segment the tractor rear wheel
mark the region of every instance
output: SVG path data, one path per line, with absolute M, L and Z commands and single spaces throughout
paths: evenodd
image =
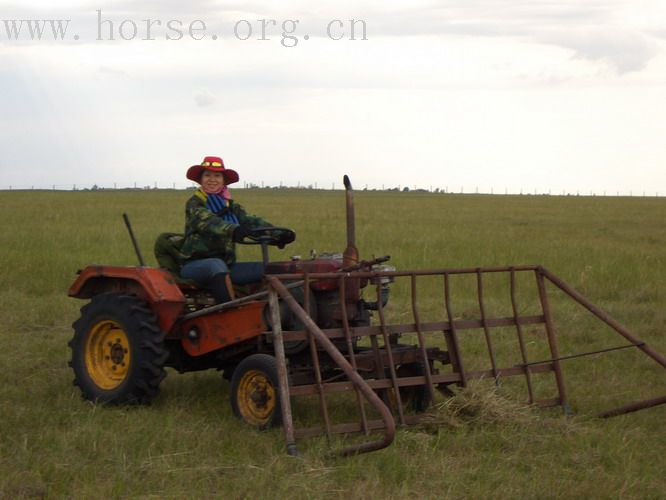
M 74 384 L 80 388 L 85 399 L 101 403 L 118 404 L 147 404 L 157 395 L 159 385 L 165 376 L 164 365 L 169 354 L 164 345 L 164 335 L 158 328 L 156 318 L 145 302 L 134 296 L 112 293 L 94 296 L 90 303 L 81 308 L 81 317 L 73 323 L 74 337 L 69 343 L 72 353 L 70 365 L 74 372 Z
M 243 360 L 236 368 L 233 373 L 231 387 L 231 404 L 233 413 L 246 423 L 259 429 L 265 429 L 275 426 L 279 426 L 282 422 L 277 365 L 275 357 L 265 354 L 254 354 Z

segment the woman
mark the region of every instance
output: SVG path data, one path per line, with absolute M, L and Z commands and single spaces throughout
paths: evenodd
M 241 205 L 234 203 L 229 194 L 227 186 L 238 181 L 239 177 L 236 171 L 225 168 L 222 158 L 209 156 L 204 158 L 203 162 L 188 169 L 186 177 L 201 186 L 187 202 L 184 242 L 180 250 L 184 257 L 184 262 L 180 270 L 181 277 L 195 281 L 199 286 L 209 289 L 218 303 L 229 301 L 231 297 L 227 283 L 229 276 L 234 284 L 244 284 L 261 281 L 264 269 L 262 262 L 236 262 L 235 243 L 242 241 L 254 228 L 272 226 L 268 222 L 256 216 L 247 214 Z M 295 240 L 292 233 L 279 243 L 283 245 Z

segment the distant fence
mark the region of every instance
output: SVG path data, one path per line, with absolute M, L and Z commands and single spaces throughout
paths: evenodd
M 403 192 L 445 194 L 513 195 L 589 196 L 612 197 L 658 197 L 665 196 L 658 191 L 638 190 L 593 190 L 541 189 L 505 188 L 499 189 L 492 187 L 486 188 L 459 186 L 454 189 L 449 186 L 431 186 L 427 188 L 418 186 L 389 186 L 385 185 L 377 186 L 366 185 L 355 186 L 357 191 Z M 97 191 L 120 190 L 183 190 L 196 188 L 198 184 L 177 182 L 166 183 L 154 182 L 150 184 L 136 182 L 128 184 L 122 183 L 105 184 L 101 185 L 95 184 L 40 184 L 0 185 L 0 191 L 28 191 L 32 190 L 47 191 Z M 299 182 L 295 185 L 282 183 L 274 184 L 262 182 L 256 183 L 248 181 L 232 186 L 232 189 L 292 189 L 315 190 L 343 190 L 344 186 L 338 183 L 324 184 L 303 184 Z

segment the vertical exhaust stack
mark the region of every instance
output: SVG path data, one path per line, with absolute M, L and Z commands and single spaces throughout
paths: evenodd
M 359 261 L 359 253 L 355 243 L 355 215 L 352 184 L 348 176 L 344 174 L 343 181 L 346 193 L 346 214 L 347 246 L 344 251 L 343 256 L 343 267 L 348 267 L 357 264 Z
M 355 241 L 355 215 L 352 184 L 348 176 L 344 174 L 343 181 L 346 193 L 346 213 L 347 245 L 343 253 L 343 268 L 347 268 L 355 265 L 359 263 L 359 253 Z M 360 280 L 356 279 L 346 279 L 345 294 L 345 302 L 348 304 L 356 304 L 360 298 Z M 351 319 L 357 314 L 353 309 L 347 312 Z

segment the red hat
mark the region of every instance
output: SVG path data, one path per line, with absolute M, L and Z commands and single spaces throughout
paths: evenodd
M 223 172 L 225 183 L 227 185 L 237 182 L 239 180 L 239 176 L 236 171 L 229 169 L 225 169 L 223 161 L 220 157 L 206 156 L 201 164 L 191 166 L 186 173 L 186 177 L 191 180 L 200 183 L 201 177 L 204 170 L 207 170 L 215 172 Z

